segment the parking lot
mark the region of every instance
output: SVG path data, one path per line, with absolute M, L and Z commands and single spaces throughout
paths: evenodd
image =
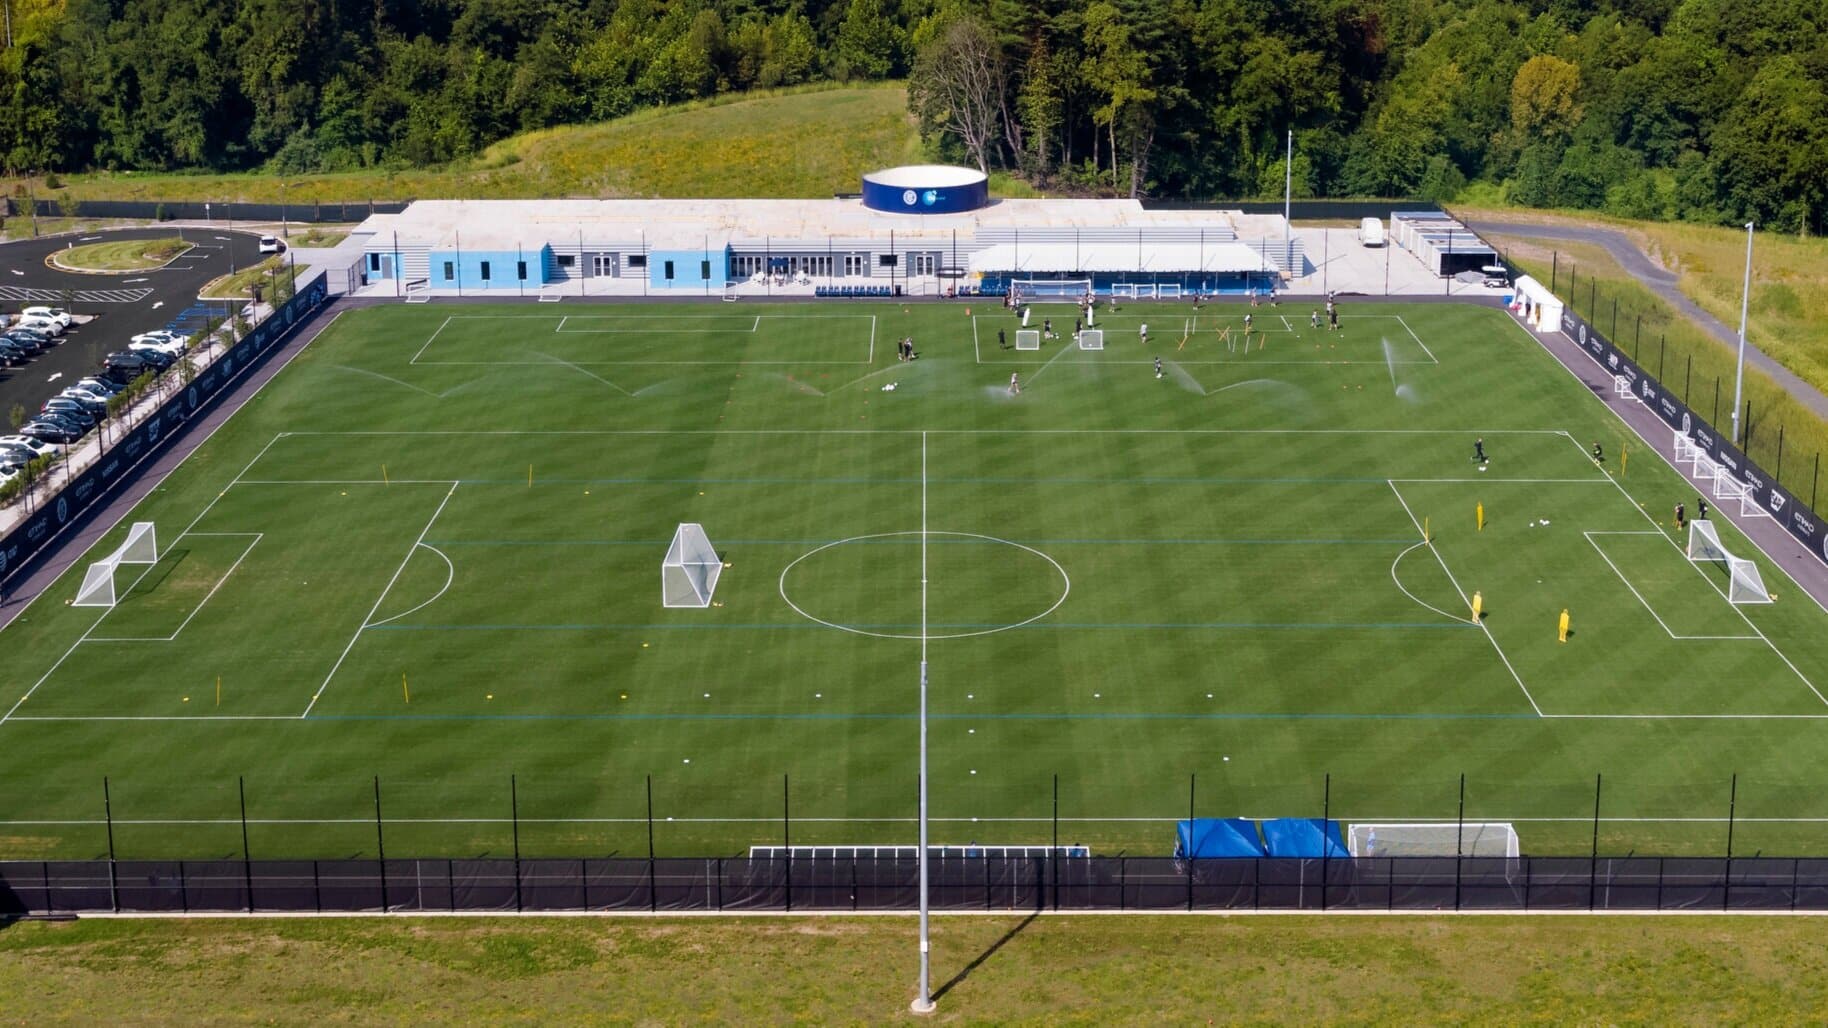
M 10 412 L 17 405 L 32 413 L 65 385 L 98 368 L 108 353 L 125 348 L 134 334 L 167 327 L 196 328 L 208 314 L 223 315 L 230 305 L 219 301 L 206 305 L 197 300 L 197 293 L 208 281 L 258 260 L 258 233 L 207 226 L 173 224 L 161 227 L 97 232 L 0 244 L 0 310 L 14 315 L 23 307 L 41 305 L 66 308 L 87 322 L 74 325 L 53 348 L 24 364 L 0 370 L 0 413 Z M 118 274 L 82 274 L 57 270 L 46 263 L 51 253 L 71 246 L 116 239 L 163 238 L 179 234 L 195 245 L 164 268 Z

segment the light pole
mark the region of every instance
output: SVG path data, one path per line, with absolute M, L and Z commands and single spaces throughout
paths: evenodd
M 282 232 L 283 237 L 289 240 L 289 221 L 287 217 L 286 194 L 287 184 L 282 181 L 279 184 L 281 194 Z
M 1746 256 L 1742 297 L 1742 309 L 1739 329 L 1732 417 L 1731 440 L 1734 445 L 1739 445 L 1741 437 L 1741 423 L 1742 393 L 1751 272 L 1753 233 L 1756 222 L 1748 222 L 1745 226 L 1747 233 Z
M 1292 260 L 1291 222 L 1292 178 L 1292 127 L 1287 131 L 1285 157 L 1285 259 L 1292 288 L 1294 276 Z

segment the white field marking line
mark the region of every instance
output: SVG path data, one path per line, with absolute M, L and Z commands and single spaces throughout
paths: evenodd
M 977 321 L 977 315 L 971 318 L 975 363 L 982 365 L 981 351 Z
M 924 669 L 927 659 L 928 639 L 928 488 L 927 435 L 923 430 L 922 435 L 921 462 L 922 510 L 921 545 L 921 660 Z
M 1291 333 L 1295 331 L 1286 316 L 1278 315 L 1278 317 L 1283 323 L 1286 329 Z
M 166 637 L 135 638 L 125 637 L 92 637 L 89 642 L 167 642 L 174 641 L 230 577 L 254 547 L 264 537 L 264 533 L 192 533 L 193 536 L 238 536 L 245 537 L 251 535 L 252 539 L 242 553 L 189 614 L 173 633 Z
M 345 371 L 369 376 L 399 385 L 413 390 L 434 398 L 442 398 L 442 394 L 432 392 L 424 388 L 376 371 L 337 364 L 328 366 L 333 370 Z
M 298 716 L 298 720 L 306 718 L 362 634 L 372 624 L 372 618 L 410 561 L 412 555 L 419 547 L 435 522 L 461 483 L 453 481 L 449 490 L 410 548 L 407 554 L 376 600 L 358 628 L 303 712 Z
M 1485 476 L 1476 478 L 1392 478 L 1387 481 L 1399 483 L 1412 483 L 1425 484 L 1429 483 L 1452 484 L 1477 483 L 1481 484 L 1498 483 L 1521 484 L 1573 484 L 1592 485 L 1603 484 L 1599 478 L 1512 478 Z
M 851 386 L 900 369 L 904 366 L 898 362 L 894 365 L 866 373 L 843 384 L 832 388 L 829 393 L 835 393 Z
M 1403 558 L 1415 549 L 1426 545 L 1424 541 L 1419 541 L 1397 554 L 1390 567 L 1390 574 L 1393 581 L 1402 592 L 1417 604 L 1436 613 L 1455 621 L 1470 625 L 1475 624 L 1471 619 L 1455 615 L 1442 610 L 1418 598 L 1404 586 L 1397 574 L 1397 568 Z
M 922 432 L 945 435 L 1224 435 L 1455 435 L 1478 434 L 1499 436 L 1512 435 L 1567 435 L 1563 430 L 1471 429 L 1160 429 L 1142 428 L 1056 429 L 1011 428 L 1003 429 L 594 429 L 576 430 L 297 430 L 279 433 L 283 436 L 581 436 L 665 435 L 912 435 Z M 1401 479 L 1397 481 L 1434 481 L 1430 479 Z
M 1645 508 L 1639 506 L 1615 479 L 1609 475 L 1605 475 L 1606 480 L 1611 481 L 1629 506 L 1636 509 L 1656 531 L 1658 535 L 1663 536 L 1676 551 L 1683 561 L 1687 563 L 1714 591 L 1725 599 L 1727 595 L 1695 562 L 1689 559 L 1683 547 L 1673 539 L 1663 533 L 1661 527 Z M 1746 614 L 1740 606 L 1731 604 L 1729 599 L 1729 604 L 1742 621 L 1790 668 L 1805 685 L 1824 705 L 1828 705 L 1828 698 L 1815 685 L 1788 657 Z M 1747 540 L 1761 555 L 1765 556 L 1767 562 L 1781 571 L 1781 567 L 1766 554 L 1747 536 Z M 1581 449 L 1580 444 L 1571 435 L 1564 431 L 1563 435 L 1577 450 Z M 1655 452 L 1662 453 L 1653 446 L 1649 447 Z M 1799 591 L 1808 592 L 1798 587 Z M 1616 417 L 1618 412 L 1613 411 Z
M 15 713 L 84 641 L 88 639 L 114 609 L 110 607 L 105 609 L 89 627 L 27 691 L 4 715 L 0 715 L 0 726 L 4 725 Z M 278 440 L 289 434 L 281 432 L 275 435 L 216 497 L 212 498 L 186 528 L 166 543 L 168 549 L 189 532 L 241 478 L 253 465 L 259 461 Z M 148 565 L 120 595 L 128 594 L 156 565 Z
M 1181 816 L 1063 816 L 1056 818 L 1029 816 L 980 817 L 930 815 L 928 821 L 963 824 L 991 822 L 1046 824 L 1052 822 L 1166 824 L 1185 819 Z M 1826 824 L 1828 817 L 1607 816 L 1606 823 L 1661 824 L 1709 824 L 1742 823 L 1771 824 Z M 1481 813 L 1476 823 L 1470 814 L 1466 823 L 1591 824 L 1592 816 L 1515 816 Z M 243 823 L 241 818 L 116 818 L 112 824 L 138 826 L 234 825 Z M 373 818 L 262 818 L 249 816 L 245 823 L 265 825 L 373 825 Z M 519 823 L 564 824 L 643 824 L 642 817 L 519 817 Z M 388 816 L 387 824 L 511 824 L 515 817 L 422 818 Z M 1369 816 L 1342 816 L 1339 820 L 1363 823 L 1452 826 L 1458 822 L 1440 817 Z M 916 817 L 794 817 L 796 822 L 831 824 L 916 823 Z M 108 819 L 0 819 L 0 826 L 81 826 L 109 824 Z M 712 824 L 780 824 L 780 818 L 746 817 L 671 817 L 671 823 Z M 232 719 L 228 716 L 172 717 L 163 720 L 199 721 Z M 242 720 L 261 720 L 267 718 L 247 717 Z
M 876 339 L 877 325 L 877 319 L 875 315 L 871 315 L 870 320 L 871 328 L 869 345 L 865 364 L 873 364 L 873 356 Z
M 1582 533 L 1602 558 L 1669 636 L 1673 640 L 1750 640 L 1755 641 L 1759 638 L 1754 635 L 1716 636 L 1687 636 L 1674 633 L 1600 546 L 1593 536 L 1600 535 L 1637 535 L 1642 536 L 1661 535 L 1661 532 L 1606 532 L 1586 531 Z
M 1433 363 L 1439 364 L 1439 360 L 1407 323 L 1401 315 L 1393 315 L 1396 319 L 1429 357 Z M 1387 315 L 1374 317 L 1393 317 Z
M 417 545 L 438 555 L 447 565 L 447 580 L 434 595 L 420 604 L 400 614 L 373 623 L 366 627 L 374 627 L 392 622 L 408 616 L 438 600 L 450 587 L 454 581 L 454 565 L 446 553 L 434 546 L 422 542 Z
M 870 362 L 850 360 L 649 360 L 625 360 L 621 361 L 596 361 L 578 362 L 583 366 L 595 367 L 648 366 L 761 366 L 776 365 L 799 366 L 843 365 L 852 366 Z M 549 367 L 548 362 L 528 361 L 414 361 L 420 366 L 513 367 Z
M 1402 494 L 1395 481 L 1389 481 L 1390 486 L 1419 534 L 1423 534 L 1423 539 L 1456 590 L 1460 594 L 1467 609 L 1471 610 L 1471 601 L 1455 578 L 1438 551 L 1426 537 L 1421 522 L 1417 520 Z M 1484 622 L 1480 620 L 1479 626 L 1493 646 L 1500 658 L 1539 717 L 1543 713 L 1509 660 Z
M 1056 362 L 1070 353 L 1079 352 L 1073 347 L 1062 345 L 1058 353 L 1047 361 L 1029 377 L 1031 383 Z M 1089 360 L 1082 363 L 1094 363 Z
M 449 316 L 435 329 L 425 342 L 409 361 L 409 364 L 418 364 L 420 358 L 442 332 L 455 318 L 455 316 Z
M 612 388 L 626 396 L 633 398 L 634 394 L 623 387 L 594 373 L 579 365 L 555 356 L 535 351 L 529 351 L 559 365 L 569 368 Z

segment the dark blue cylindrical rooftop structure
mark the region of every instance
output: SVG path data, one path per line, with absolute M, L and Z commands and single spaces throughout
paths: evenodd
M 923 214 L 953 214 L 975 210 L 989 204 L 987 175 L 973 169 L 938 165 L 917 165 L 893 168 L 865 174 L 862 180 L 862 202 L 869 209 L 890 213 Z

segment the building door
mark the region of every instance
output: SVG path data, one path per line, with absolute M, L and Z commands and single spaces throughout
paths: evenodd
M 917 253 L 913 255 L 913 275 L 918 276 L 933 276 L 936 272 L 936 262 L 935 255 L 931 253 Z
M 614 277 L 616 273 L 616 254 L 597 254 L 592 256 L 592 272 L 594 277 Z

